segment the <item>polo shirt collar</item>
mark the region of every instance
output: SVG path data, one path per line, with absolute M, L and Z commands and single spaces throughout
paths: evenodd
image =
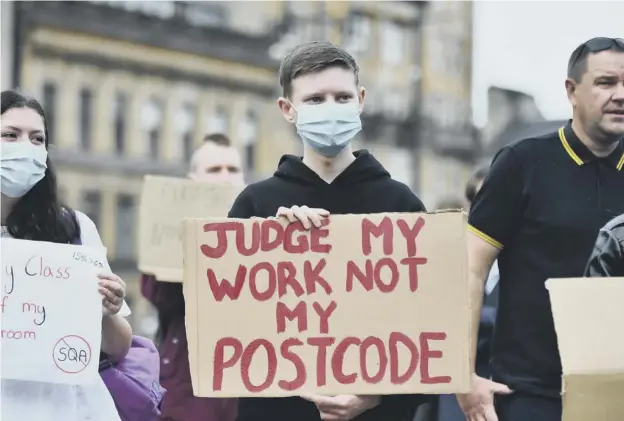
M 559 130 L 559 137 L 564 149 L 573 161 L 579 165 L 585 164 L 599 158 L 595 156 L 579 138 L 574 132 L 571 125 L 572 120 L 569 120 L 567 124 Z M 624 170 L 624 138 L 619 143 L 618 147 L 608 156 L 603 159 L 611 164 L 617 169 L 621 171 Z

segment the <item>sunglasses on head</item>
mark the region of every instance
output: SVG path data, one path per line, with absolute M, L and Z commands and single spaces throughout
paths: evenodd
M 579 48 L 572 61 L 571 59 L 569 68 L 572 69 L 585 54 L 586 50 L 590 53 L 596 53 L 604 51 L 613 49 L 614 47 L 619 50 L 624 51 L 624 38 L 616 38 L 598 37 L 590 40 L 584 43 L 581 48 Z

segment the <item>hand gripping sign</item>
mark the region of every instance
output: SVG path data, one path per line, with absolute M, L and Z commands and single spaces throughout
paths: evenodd
M 281 221 L 220 219 L 184 220 L 184 289 L 190 365 L 194 391 L 197 396 L 294 396 L 306 393 L 330 395 L 349 394 L 455 393 L 469 388 L 470 316 L 465 237 L 465 215 L 459 212 L 432 214 L 333 215 L 322 226 L 306 232 L 299 223 L 287 225 Z
M 96 274 L 108 267 L 104 250 L 89 247 L 9 239 L 2 239 L 2 285 L 0 290 L 2 379 L 30 380 L 43 382 L 77 384 L 89 383 L 98 379 L 98 370 L 101 335 L 102 302 L 97 286 Z

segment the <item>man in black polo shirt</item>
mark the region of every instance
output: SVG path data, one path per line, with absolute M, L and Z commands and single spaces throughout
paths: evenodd
M 474 201 L 469 218 L 469 265 L 472 296 L 475 302 L 473 320 L 478 321 L 484 281 L 492 263 L 497 257 L 500 271 L 499 305 L 491 355 L 491 368 L 495 382 L 475 376 L 471 393 L 457 397 L 469 421 L 561 421 L 561 366 L 548 295 L 544 284 L 547 278 L 581 277 L 599 230 L 605 223 L 624 211 L 624 39 L 596 38 L 581 45 L 573 52 L 568 65 L 567 94 L 573 109 L 573 119 L 557 132 L 537 138 L 525 139 L 500 150 L 494 159 L 489 174 Z M 494 394 L 498 394 L 494 413 Z

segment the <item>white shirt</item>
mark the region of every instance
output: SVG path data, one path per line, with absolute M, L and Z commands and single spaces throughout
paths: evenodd
M 498 283 L 500 279 L 500 276 L 497 259 L 493 264 L 490 270 L 485 286 L 485 291 L 486 295 L 490 295 L 495 288 Z
M 112 398 L 102 379 L 100 377 L 96 383 L 89 385 L 71 385 L 2 379 L 1 384 L 0 411 L 0 420 L 7 421 L 121 421 Z M 103 247 L 102 241 L 95 225 L 86 215 L 80 212 L 76 212 L 81 231 L 81 241 L 84 246 Z M 119 313 L 122 317 L 127 317 L 131 312 L 125 301 Z M 2 226 L 1 237 L 9 237 L 6 228 Z

